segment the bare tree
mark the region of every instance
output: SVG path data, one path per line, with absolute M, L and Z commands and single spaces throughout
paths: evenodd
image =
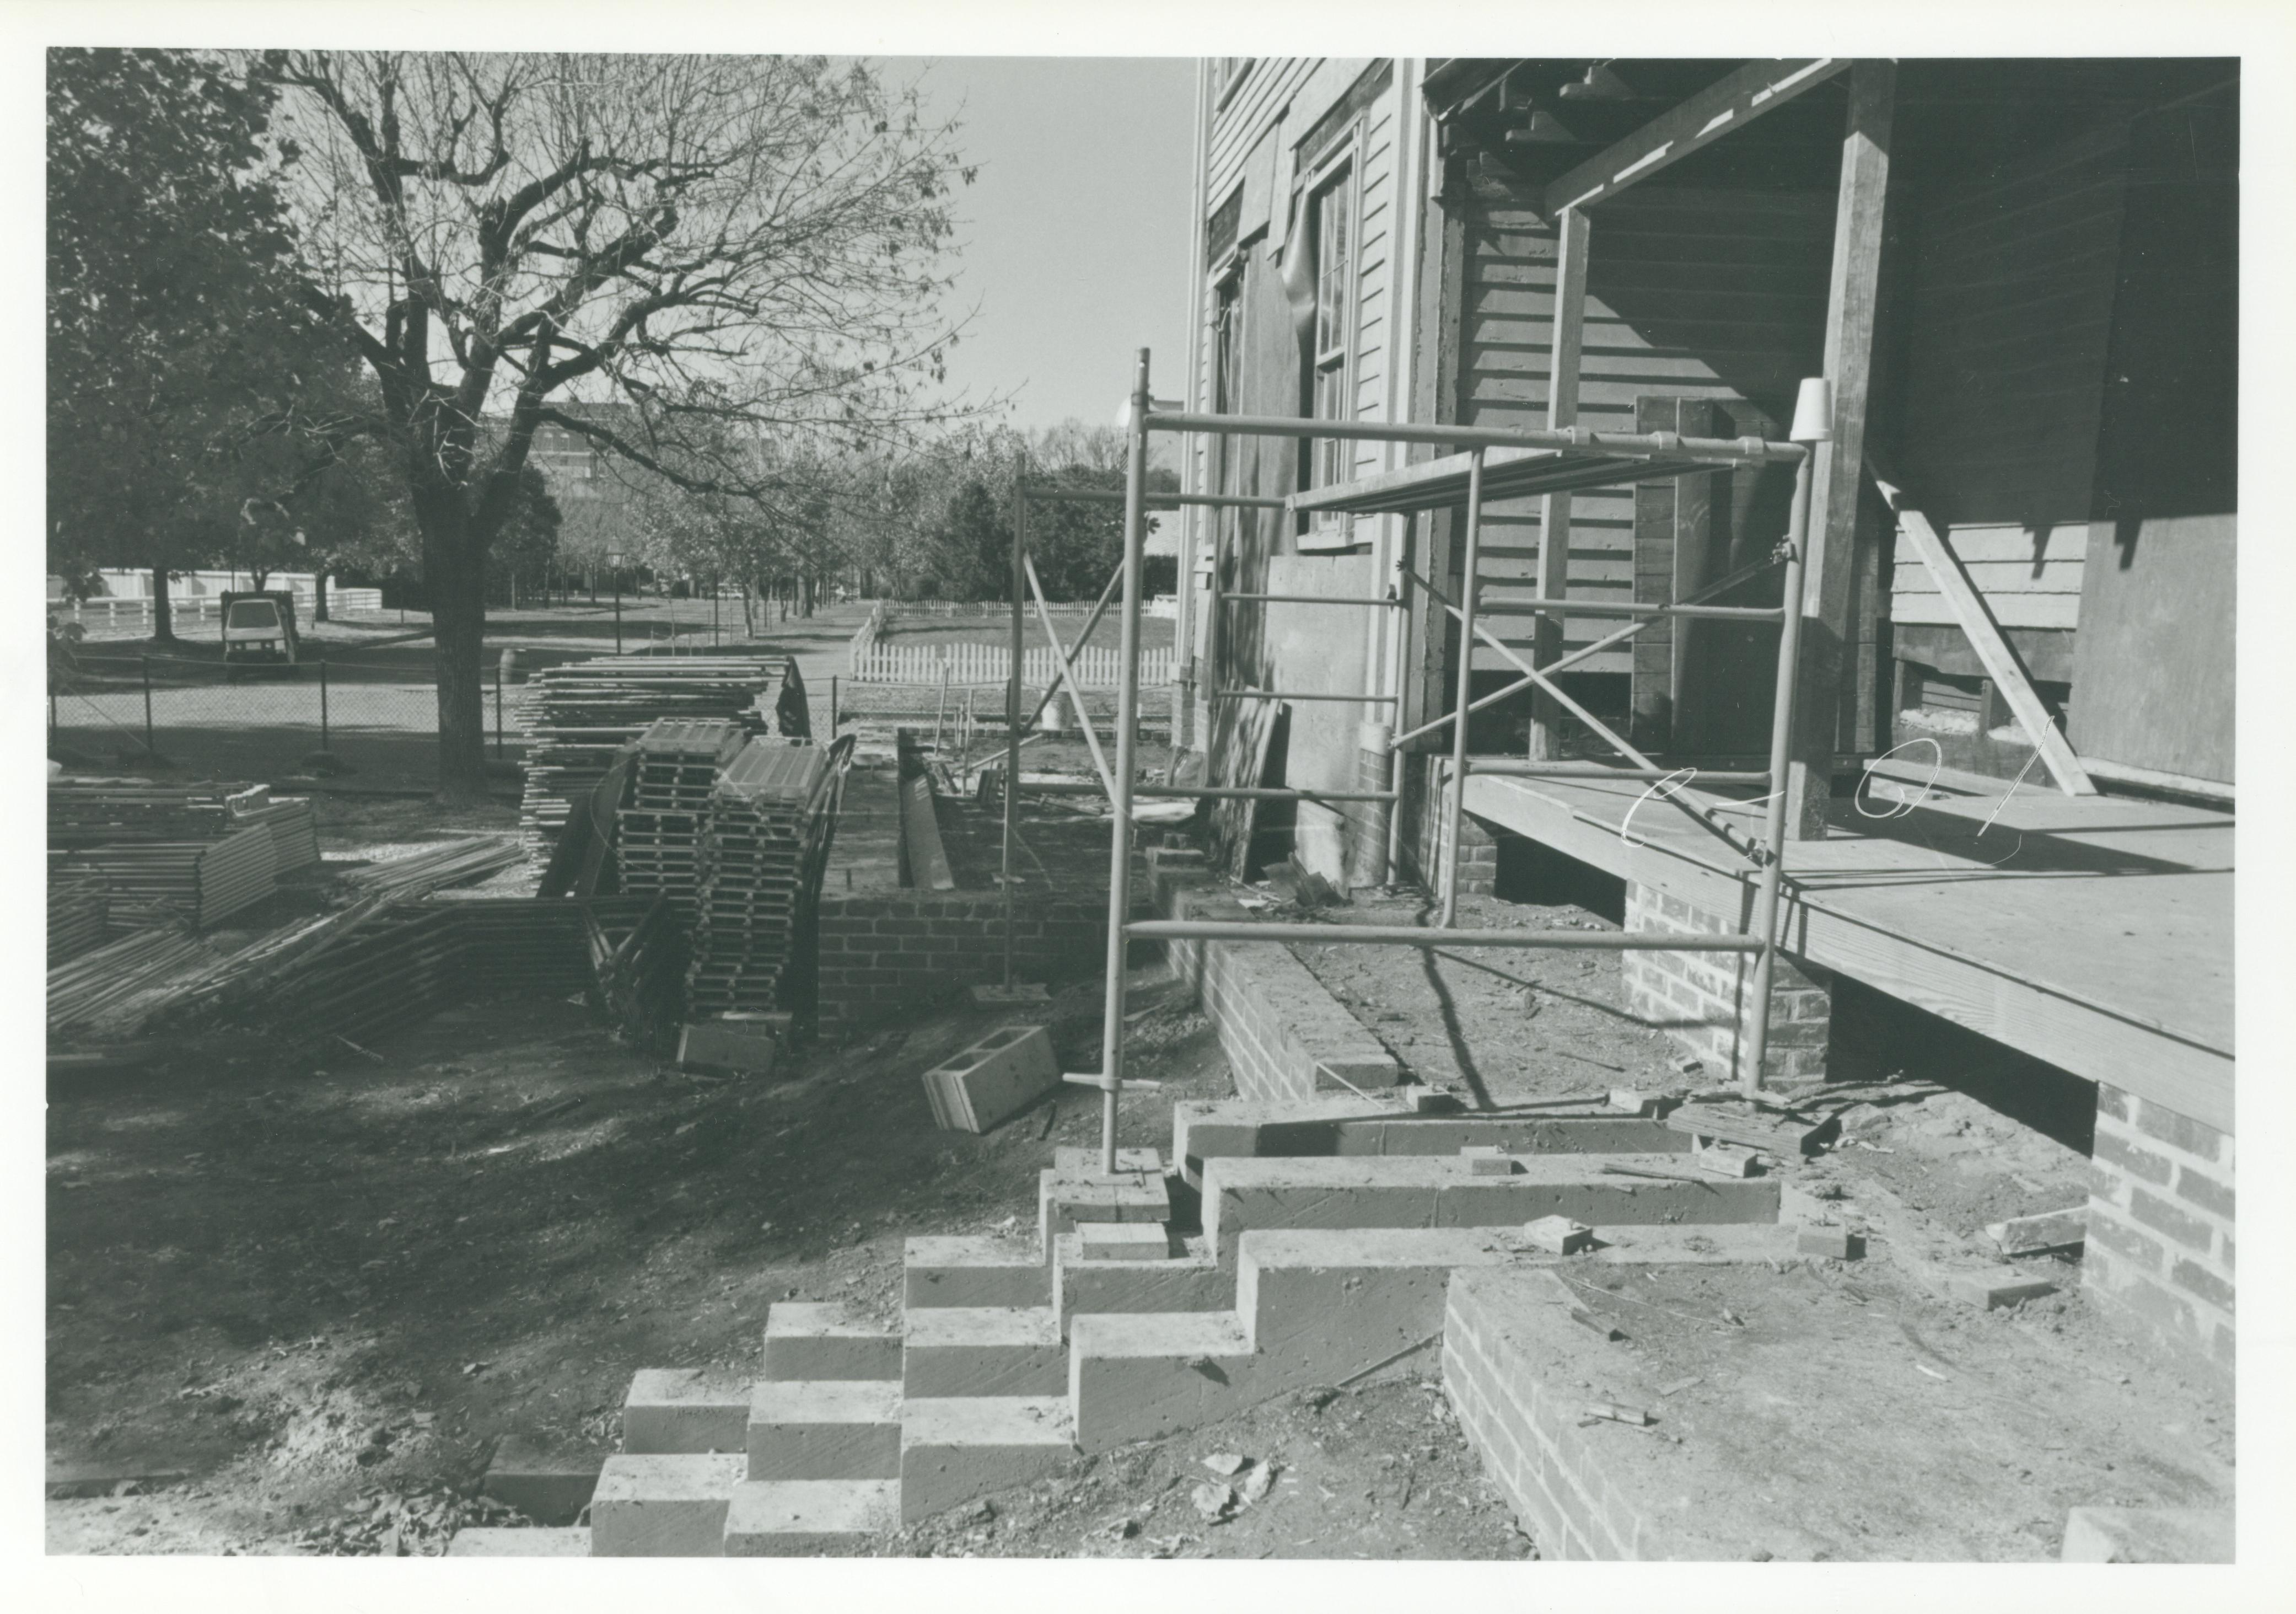
M 274 53 L 262 66 L 283 88 L 282 128 L 301 150 L 294 205 L 311 298 L 355 343 L 381 383 L 381 421 L 403 465 L 435 610 L 441 791 L 463 798 L 481 789 L 484 746 L 480 671 L 486 551 L 516 509 L 518 480 L 537 426 L 552 421 L 683 486 L 707 493 L 752 491 L 757 459 L 718 449 L 760 432 L 857 449 L 942 416 L 924 398 L 952 336 L 937 315 L 952 183 L 970 177 L 949 149 L 953 130 L 922 119 L 914 91 L 890 91 L 866 66 L 817 58 Z

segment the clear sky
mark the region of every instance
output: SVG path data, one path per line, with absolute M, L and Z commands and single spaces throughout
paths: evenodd
M 1011 425 L 1033 429 L 1074 416 L 1091 425 L 1111 424 L 1129 387 L 1131 354 L 1142 345 L 1152 349 L 1152 375 L 1161 397 L 1177 392 L 1188 316 L 1193 62 L 1177 58 L 944 57 L 887 62 L 896 82 L 921 75 L 928 111 L 962 119 L 956 148 L 980 169 L 975 183 L 956 194 L 962 247 L 955 291 L 944 307 L 953 317 L 978 309 L 949 362 L 950 383 L 977 397 L 1012 393 Z

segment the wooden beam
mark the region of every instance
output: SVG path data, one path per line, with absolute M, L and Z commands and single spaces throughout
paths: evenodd
M 2011 646 L 1963 566 L 1924 514 L 1909 503 L 1904 492 L 1869 464 L 1866 467 L 1885 500 L 1898 516 L 1899 530 L 1923 560 L 1997 692 L 2038 751 L 2053 778 L 2066 795 L 2094 795 L 2097 789 L 2066 739 L 2052 721 Z
M 1896 70 L 1893 62 L 1860 61 L 1853 70 L 1838 199 L 1823 369 L 1831 384 L 1833 414 L 1831 440 L 1816 445 L 1799 692 L 1788 781 L 1788 834 L 1794 839 L 1820 839 L 1825 836 L 1844 656 L 1850 637 L 1857 531 L 1883 243 Z
M 1841 72 L 1851 64 L 1845 59 L 1759 60 L 1720 80 L 1552 182 L 1546 189 L 1543 210 L 1548 218 L 1601 201 L 1701 149 Z
M 1578 418 L 1590 224 L 1584 211 L 1570 208 L 1556 217 L 1557 245 L 1554 308 L 1551 325 L 1546 424 L 1551 431 L 1574 426 Z M 1565 490 L 1542 496 L 1539 557 L 1535 598 L 1544 601 L 1562 599 L 1567 594 L 1572 494 Z M 1528 755 L 1536 761 L 1559 756 L 1560 712 L 1552 696 L 1542 691 L 1534 697 Z M 1534 630 L 1532 665 L 1543 668 L 1562 655 L 1564 622 L 1559 615 L 1540 615 Z

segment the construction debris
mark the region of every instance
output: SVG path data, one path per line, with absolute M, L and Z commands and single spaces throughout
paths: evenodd
M 1562 1215 L 1549 1215 L 1528 1223 L 1523 1229 L 1524 1236 L 1532 1248 L 1560 1256 L 1574 1255 L 1592 1247 L 1595 1234 L 1590 1227 Z
M 1986 1232 L 2005 1256 L 2013 1256 L 2079 1248 L 2085 1245 L 2087 1223 L 2087 1202 L 2065 1209 L 2015 1218 L 1988 1225 Z

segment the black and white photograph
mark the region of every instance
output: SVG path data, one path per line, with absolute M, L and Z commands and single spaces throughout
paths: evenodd
M 15 1400 L 43 1426 L 45 1489 L 10 1536 L 42 1607 L 663 1600 L 676 1587 L 796 1602 L 1470 1599 L 1577 1608 L 1627 1592 L 1718 1606 L 2157 1606 L 2265 1585 L 2286 1556 L 2285 1182 L 2258 1186 L 2245 1370 L 2237 1303 L 2236 1119 L 2282 1136 L 2283 831 L 2235 839 L 2237 718 L 2248 707 L 2273 820 L 2285 545 L 2235 546 L 2241 480 L 2270 497 L 2289 210 L 2291 39 L 2243 9 L 1242 5 L 1091 20 L 1048 4 L 853 7 L 31 7 L 4 19 L 20 111 L 7 181 L 45 248 L 16 302 L 19 493 L 45 531 L 44 689 L 18 635 L 15 721 L 45 722 L 44 824 L 17 790 L 16 862 L 45 836 L 45 1101 L 21 1129 Z M 305 1567 L 221 1559 L 813 1559 L 770 1569 Z M 2268 1065 L 2235 1080 L 2235 912 L 2251 1031 Z M 1078 1560 L 967 1569 L 868 1560 Z M 1218 1560 L 1218 1580 L 1119 1563 Z

